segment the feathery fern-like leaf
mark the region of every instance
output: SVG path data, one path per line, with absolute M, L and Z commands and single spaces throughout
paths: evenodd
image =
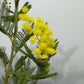
M 4 48 L 0 48 L 0 58 L 6 68 L 6 64 L 7 65 L 9 61 L 6 53 L 5 52 Z
M 21 66 L 25 64 L 25 59 L 28 57 L 24 56 L 21 56 L 19 60 L 16 62 L 15 67 L 15 71 L 14 69 L 15 72 L 19 69 L 23 67 Z

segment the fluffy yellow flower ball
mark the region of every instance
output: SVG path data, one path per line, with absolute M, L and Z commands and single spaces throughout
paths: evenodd
M 27 14 L 22 14 L 21 12 L 18 16 L 19 20 L 26 21 L 30 18 L 29 17 Z
M 37 22 L 43 23 L 43 19 L 40 17 L 38 17 L 37 20 Z
M 42 25 L 43 31 L 46 31 L 48 29 L 48 25 L 46 24 L 44 24 Z
M 23 26 L 24 31 L 25 30 L 27 34 L 31 34 L 32 30 L 33 30 L 31 26 L 30 27 L 29 23 L 23 23 L 22 28 Z
M 39 37 L 41 37 L 41 41 L 45 41 L 49 38 L 44 34 Z
M 39 42 L 39 47 L 43 50 L 45 50 L 47 47 L 47 43 L 43 42 L 41 42 L 40 44 Z
M 33 27 L 30 27 L 26 30 L 25 30 L 27 34 L 31 34 L 33 29 L 31 28 Z
M 48 38 L 49 43 L 49 47 L 54 48 L 55 46 L 55 39 L 53 37 L 49 37 L 51 38 Z
M 42 25 L 42 23 L 38 22 L 37 21 L 34 25 L 35 29 L 41 29 Z
M 30 43 L 34 44 L 36 41 L 36 39 L 33 35 L 30 39 Z
M 52 37 L 50 37 L 49 40 L 50 43 L 54 43 L 55 41 L 56 40 Z
M 31 26 L 27 23 L 23 23 L 23 25 L 22 26 L 24 30 L 26 30 Z
M 54 48 L 55 47 L 55 43 L 51 43 L 53 42 L 49 43 L 49 47 Z
M 42 57 L 40 58 L 44 59 L 48 59 L 48 55 L 44 54 L 40 56 Z
M 33 35 L 40 36 L 42 33 L 40 29 L 34 29 L 33 33 L 35 34 Z
M 47 48 L 46 50 L 48 54 L 53 55 L 57 53 L 57 50 L 56 50 L 52 48 Z
M 34 17 L 29 17 L 28 21 L 31 23 L 34 23 L 35 19 L 34 21 Z
M 22 9 L 23 14 L 24 13 L 27 13 L 29 10 L 25 5 Z
M 35 48 L 34 53 L 36 55 L 40 55 L 42 52 L 40 48 Z
M 48 36 L 53 35 L 53 32 L 51 30 L 47 29 L 45 32 L 46 35 Z

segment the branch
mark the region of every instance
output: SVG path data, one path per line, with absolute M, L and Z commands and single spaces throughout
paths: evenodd
M 20 52 L 24 54 L 26 56 L 32 59 L 37 65 L 41 67 L 42 65 L 42 67 L 45 66 L 49 65 L 49 63 L 43 62 L 39 60 L 36 59 L 33 54 L 29 54 L 24 51 L 21 49 L 20 48 Z
M 14 41 L 12 39 L 6 30 L 0 25 L 0 29 L 4 32 L 3 33 L 7 35 L 11 41 L 12 42 Z

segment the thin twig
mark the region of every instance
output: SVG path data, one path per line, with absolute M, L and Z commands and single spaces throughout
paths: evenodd
M 0 25 L 0 27 L 5 33 L 9 38 L 11 41 L 12 42 L 13 42 L 12 38 L 10 36 L 4 28 Z

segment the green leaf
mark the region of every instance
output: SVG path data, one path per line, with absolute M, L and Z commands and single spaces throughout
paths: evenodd
M 19 77 L 15 77 L 14 80 L 14 84 L 20 84 L 23 79 L 24 78 Z
M 31 55 L 33 55 L 31 51 L 28 47 L 26 43 L 24 46 L 24 47 L 28 54 L 29 53 Z
M 35 68 L 34 66 L 30 71 L 24 71 L 26 70 L 22 71 L 20 70 L 14 73 L 13 72 L 14 78 L 14 80 L 15 84 L 23 84 L 27 84 L 28 80 L 27 81 L 28 76 L 32 76 L 30 75 L 34 72 Z M 17 82 L 18 82 L 19 83 L 17 83 Z
M 0 58 L 4 65 L 6 68 L 6 66 L 9 62 L 7 54 L 5 52 L 4 48 L 0 48 Z
M 58 46 L 59 42 L 56 42 L 55 45 L 54 49 L 56 50 Z
M 0 31 L 5 34 L 6 34 L 4 30 L 3 31 L 2 26 L 0 26 Z
M 23 67 L 21 66 L 25 64 L 25 61 L 26 57 L 25 56 L 21 56 L 20 58 L 15 65 L 15 69 L 14 72 L 15 72 L 19 69 Z
M 27 84 L 28 80 L 27 81 L 26 76 L 21 82 L 20 84 Z
M 2 16 L 3 19 L 6 23 L 7 21 L 14 22 L 15 20 L 15 15 L 10 15 L 12 16 Z
M 17 51 L 24 46 L 25 43 L 29 40 L 32 35 L 33 37 L 33 33 L 30 34 L 25 36 L 22 40 L 20 45 L 16 47 L 17 49 Z
M 45 71 L 43 72 L 38 73 L 35 75 L 33 75 L 29 77 L 33 80 L 43 79 L 52 77 L 57 75 L 57 72 L 49 74 L 46 74 L 49 72 Z
M 30 8 L 33 6 L 29 5 L 27 7 L 28 9 L 32 9 Z
M 33 71 L 34 73 L 35 68 L 36 67 L 33 68 L 29 71 L 24 71 L 26 70 L 22 71 L 21 70 L 14 73 L 13 75 L 16 77 L 24 77 L 28 76 L 32 74 Z
M 31 60 L 29 57 L 27 60 L 27 63 L 25 63 L 24 68 L 27 72 L 27 69 L 29 71 L 30 70 Z

